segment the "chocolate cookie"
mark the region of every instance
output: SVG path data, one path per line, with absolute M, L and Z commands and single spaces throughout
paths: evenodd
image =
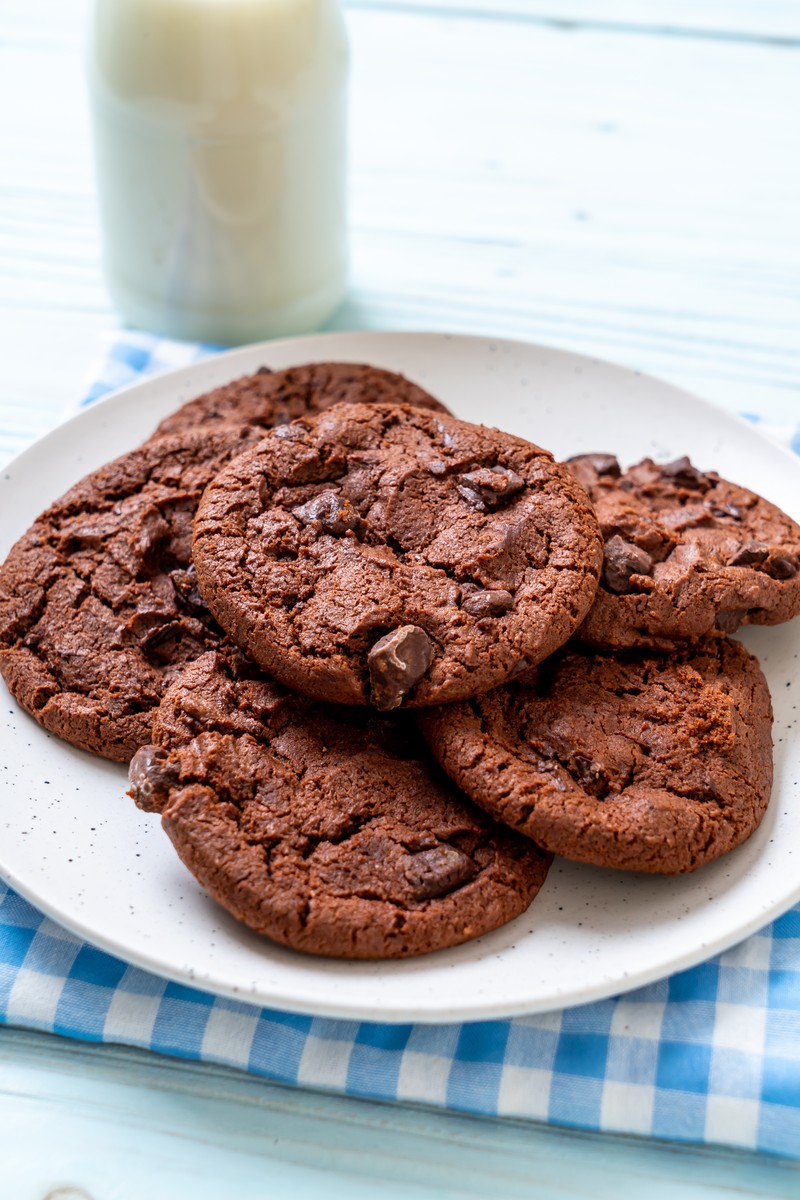
M 416 407 L 445 412 L 449 411 L 438 400 L 402 375 L 363 364 L 321 362 L 308 364 L 277 371 L 265 367 L 253 375 L 243 377 L 188 402 L 161 422 L 153 436 L 163 436 L 202 426 L 208 428 L 221 423 L 245 423 L 268 429 L 327 409 L 338 403 L 406 403 Z
M 414 728 L 361 710 L 320 704 L 296 696 L 259 674 L 247 661 L 210 653 L 194 662 L 167 692 L 153 726 L 154 744 L 140 749 L 130 764 L 131 792 L 140 808 L 161 813 L 163 825 L 183 862 L 215 899 L 241 921 L 277 941 L 309 953 L 344 958 L 399 958 L 451 946 L 489 932 L 524 912 L 544 881 L 551 858 L 525 839 L 495 824 L 466 800 L 439 771 Z
M 759 824 L 768 803 L 772 783 L 771 704 L 767 685 L 756 660 L 739 644 L 722 637 L 670 655 L 630 652 L 615 657 L 572 645 L 521 679 L 468 703 L 419 713 L 418 721 L 434 753 L 456 783 L 491 814 L 523 832 L 544 847 L 567 858 L 613 868 L 669 874 L 689 872 L 741 844 Z
M 800 613 L 800 527 L 778 508 L 752 492 L 692 466 L 687 457 L 660 466 L 648 458 L 623 473 L 612 455 L 596 454 L 571 458 L 568 465 L 590 494 L 599 519 L 605 544 L 604 568 L 596 600 L 580 632 L 581 638 L 594 645 L 612 647 L 639 646 L 667 649 L 677 640 L 734 632 L 742 623 L 776 624 Z
M 257 447 L 224 470 L 206 491 L 195 522 L 194 559 L 202 592 L 221 625 L 252 658 L 281 681 L 319 699 L 352 704 L 371 702 L 381 710 L 459 700 L 502 683 L 523 666 L 543 659 L 567 639 L 585 615 L 595 592 L 601 552 L 597 523 L 586 496 L 567 469 L 538 447 L 508 434 L 405 406 L 344 405 L 269 432 Z
M 260 435 L 247 427 L 230 427 L 152 441 L 86 477 L 41 515 L 12 549 L 0 572 L 0 670 L 18 702 L 48 730 L 79 747 L 118 761 L 127 761 L 139 745 L 149 741 L 151 717 L 166 686 L 187 662 L 217 645 L 222 635 L 198 592 L 191 560 L 192 519 L 203 488 L 225 463 Z

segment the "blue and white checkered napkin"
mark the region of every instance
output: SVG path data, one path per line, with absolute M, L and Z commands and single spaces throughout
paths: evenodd
M 0 888 L 0 1020 L 85 1040 L 121 1042 L 184 1058 L 232 1065 L 272 1079 L 364 1097 L 414 1101 L 477 1114 L 530 1118 L 586 1129 L 640 1134 L 683 1141 L 721 1143 L 800 1157 L 800 906 L 735 948 L 695 968 L 620 998 L 535 1017 L 445 1026 L 389 1026 L 297 1016 L 236 1003 L 168 982 L 94 949 L 43 916 L 14 892 Z M 86 403 L 146 373 L 191 362 L 212 348 L 165 343 L 143 335 L 128 335 L 114 344 Z M 784 440 L 798 439 L 795 429 Z

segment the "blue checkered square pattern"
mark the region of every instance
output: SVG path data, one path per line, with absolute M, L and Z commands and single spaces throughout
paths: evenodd
M 513 1020 L 441 1026 L 389 1026 L 297 1016 L 221 999 L 158 978 L 91 947 L 43 916 L 13 891 L 0 885 L 0 1021 L 81 1039 L 123 1043 L 183 1058 L 231 1065 L 271 1079 L 365 1097 L 419 1102 L 475 1114 L 537 1119 L 588 1130 L 632 1133 L 679 1141 L 718 1143 L 800 1157 L 800 907 L 714 960 L 624 996 L 569 1010 Z M 143 334 L 127 334 L 117 340 L 99 368 L 85 403 L 149 373 L 188 364 L 214 348 L 160 341 Z M 769 430 L 800 453 L 800 429 Z

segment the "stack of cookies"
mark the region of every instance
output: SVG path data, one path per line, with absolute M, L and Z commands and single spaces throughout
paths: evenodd
M 401 376 L 359 364 L 314 364 L 248 377 L 185 404 L 142 446 L 84 479 L 33 523 L 0 569 L 0 669 L 17 699 L 44 727 L 83 749 L 130 765 L 131 794 L 142 809 L 157 812 L 182 861 L 215 899 L 248 926 L 300 951 L 347 958 L 398 958 L 459 944 L 523 913 L 541 888 L 554 853 L 600 867 L 671 874 L 690 871 L 736 847 L 757 827 L 769 800 L 772 777 L 770 696 L 757 661 L 727 635 L 746 622 L 783 622 L 800 612 L 800 527 L 770 503 L 681 459 L 660 466 L 648 459 L 624 473 L 610 454 L 583 455 L 563 465 L 527 440 L 455 419 L 435 398 Z

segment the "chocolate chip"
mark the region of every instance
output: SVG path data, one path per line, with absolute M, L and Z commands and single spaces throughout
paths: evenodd
M 470 857 L 456 848 L 446 843 L 410 856 L 404 871 L 405 877 L 412 887 L 414 900 L 419 901 L 436 898 L 455 891 L 473 878 L 478 870 Z
M 491 616 L 500 616 L 512 609 L 514 604 L 514 598 L 508 591 L 500 589 L 494 590 L 480 590 L 469 595 L 462 601 L 462 609 L 471 615 L 480 617 Z
M 767 561 L 764 568 L 767 573 L 774 578 L 781 580 L 789 579 L 796 575 L 800 564 L 797 557 L 790 554 L 784 555 L 771 555 Z
M 618 460 L 614 455 L 597 453 L 573 456 L 565 461 L 571 466 L 579 466 L 585 464 L 592 468 L 598 477 L 604 476 L 612 478 L 619 478 L 621 474 L 621 468 Z
M 769 554 L 769 548 L 767 544 L 759 541 L 752 540 L 741 544 L 738 548 L 727 560 L 727 565 L 740 566 L 759 564 L 766 560 Z
M 624 594 L 633 590 L 632 577 L 636 575 L 650 576 L 653 566 L 653 560 L 649 554 L 637 546 L 626 541 L 618 535 L 614 535 L 605 543 L 604 552 L 603 577 L 608 589 L 617 594 Z
M 608 779 L 601 765 L 595 761 L 581 755 L 575 755 L 572 765 L 572 773 L 586 792 L 601 799 L 608 793 Z
M 484 467 L 460 475 L 457 487 L 459 494 L 469 503 L 480 511 L 495 510 L 505 505 L 525 487 L 525 481 L 515 472 L 500 465 Z
M 285 424 L 279 424 L 271 430 L 271 435 L 286 440 L 295 440 L 302 439 L 306 432 L 304 426 L 287 423 Z
M 729 503 L 713 503 L 707 500 L 705 503 L 709 508 L 711 515 L 717 518 L 723 518 L 727 517 L 737 521 L 742 520 L 742 512 L 736 505 Z
M 165 628 L 169 628 L 172 622 L 172 617 L 170 613 L 159 610 L 145 609 L 138 609 L 128 621 L 125 627 L 126 630 L 138 644 L 142 645 L 156 632 Z
M 194 563 L 185 570 L 174 570 L 170 572 L 170 578 L 177 598 L 181 605 L 190 613 L 194 615 L 206 616 L 209 610 L 199 590 Z
M 366 523 L 349 501 L 334 491 L 328 491 L 315 496 L 305 504 L 293 510 L 293 514 L 305 525 L 317 525 L 325 532 L 339 537 L 349 531 L 353 532 L 360 541 L 366 531 Z
M 260 375 L 269 375 L 273 373 L 272 369 L 266 366 L 260 366 L 255 374 Z
M 142 515 L 135 547 L 135 552 L 143 564 L 152 565 L 156 554 L 169 535 L 169 526 L 161 512 L 157 508 L 153 508 Z
M 737 609 L 727 610 L 723 609 L 716 614 L 715 621 L 715 628 L 720 631 L 726 633 L 733 633 L 737 631 L 741 625 L 743 620 L 747 614 L 747 610 L 741 609 Z
M 708 478 L 693 466 L 688 456 L 684 456 L 660 466 L 661 475 L 674 482 L 677 486 L 690 490 L 707 490 L 709 486 Z
M 151 610 L 143 610 L 134 614 L 125 627 L 126 634 L 135 642 L 144 654 L 159 661 L 166 662 L 170 661 L 173 643 L 181 639 L 184 631 L 180 621 L 161 611 Z
M 140 646 L 145 655 L 162 662 L 168 662 L 172 659 L 173 644 L 181 640 L 183 633 L 181 625 L 176 622 L 153 627 L 140 641 Z
M 426 672 L 431 664 L 433 653 L 431 642 L 424 630 L 414 625 L 407 625 L 392 631 L 377 641 L 368 654 L 372 704 L 381 711 L 389 711 L 399 706 L 406 695 Z
M 152 745 L 145 745 L 136 751 L 129 765 L 128 777 L 131 785 L 129 793 L 139 808 L 148 811 L 161 811 L 168 799 L 170 790 L 176 786 L 179 780 L 179 771 L 177 766 L 169 762 L 167 752 Z

